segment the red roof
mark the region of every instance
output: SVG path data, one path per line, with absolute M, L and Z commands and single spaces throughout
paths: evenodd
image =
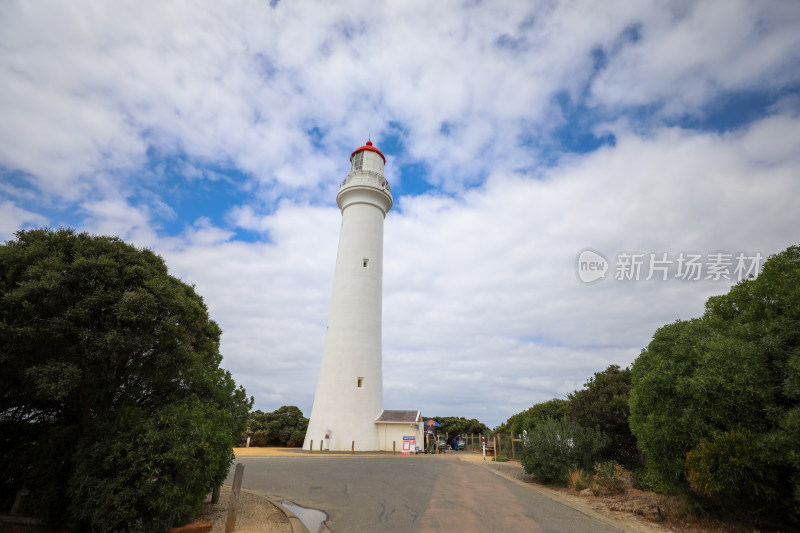
M 350 161 L 352 161 L 353 156 L 359 152 L 367 150 L 368 151 L 372 151 L 380 155 L 383 160 L 385 165 L 386 160 L 385 157 L 380 150 L 373 146 L 372 142 L 369 139 L 366 144 L 355 150 L 351 155 Z

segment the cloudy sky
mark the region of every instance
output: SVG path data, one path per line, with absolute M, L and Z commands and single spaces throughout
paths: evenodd
M 4 1 L 0 5 L 0 240 L 11 239 L 18 228 L 68 226 L 98 234 L 114 235 L 163 255 L 173 275 L 195 285 L 223 330 L 223 364 L 266 411 L 293 404 L 310 413 L 322 353 L 341 216 L 334 195 L 349 169 L 349 154 L 369 138 L 385 153 L 395 204 L 386 219 L 383 314 L 385 408 L 422 410 L 427 415 L 475 417 L 492 427 L 534 403 L 567 395 L 610 364 L 629 366 L 660 325 L 700 315 L 707 297 L 725 292 L 764 258 L 800 241 L 800 5 L 797 1 L 482 1 L 310 2 L 301 0 L 177 2 Z

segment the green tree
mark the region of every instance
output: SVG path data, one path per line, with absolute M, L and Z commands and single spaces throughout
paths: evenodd
M 530 432 L 539 423 L 547 419 L 560 419 L 564 417 L 567 404 L 566 400 L 554 398 L 548 401 L 536 404 L 526 410 L 511 416 L 506 422 L 495 430 L 502 432 L 511 432 L 516 435 L 522 434 L 525 431 Z
M 467 419 L 463 417 L 423 417 L 423 422 L 432 419 L 439 423 L 440 427 L 436 428 L 436 433 L 443 437 L 447 435 L 447 442 L 452 445 L 453 439 L 456 435 L 474 435 L 481 434 L 485 435 L 489 433 L 489 429 L 487 426 L 476 419 Z
M 616 365 L 610 365 L 606 370 L 594 374 L 581 389 L 569 394 L 565 414 L 583 427 L 597 429 L 609 437 L 610 441 L 609 447 L 603 454 L 603 459 L 614 460 L 630 469 L 641 465 L 641 455 L 629 427 L 629 401 L 631 386 L 631 372 L 630 368 L 622 369 Z
M 251 413 L 246 434 L 240 444 L 245 444 L 247 437 L 251 437 L 251 446 L 280 446 L 295 447 L 302 446 L 308 424 L 308 419 L 304 417 L 302 412 L 297 406 L 283 406 L 272 412 L 265 413 L 257 409 Z
M 749 504 L 752 510 L 778 507 L 800 513 L 800 325 L 800 247 L 794 246 L 768 259 L 759 277 L 737 283 L 728 294 L 709 298 L 703 317 L 661 327 L 633 365 L 630 426 L 647 460 L 648 467 L 662 483 L 673 490 L 689 490 L 689 479 L 696 492 L 724 503 Z M 741 478 L 753 484 L 748 494 L 741 494 Z
M 209 487 L 223 480 L 232 460 L 232 445 L 244 430 L 251 402 L 223 368 L 219 351 L 220 328 L 209 317 L 202 299 L 192 287 L 169 275 L 163 260 L 149 250 L 139 250 L 114 237 L 99 237 L 67 230 L 38 229 L 18 232 L 15 239 L 0 246 L 0 424 L 1 502 L 6 507 L 21 488 L 30 490 L 29 511 L 56 520 L 74 520 L 96 530 L 161 531 L 191 516 L 198 508 Z

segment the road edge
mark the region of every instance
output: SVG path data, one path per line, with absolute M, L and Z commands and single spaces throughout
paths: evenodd
M 527 487 L 556 502 L 609 525 L 630 533 L 663 533 L 671 530 L 657 524 L 641 523 L 633 517 L 621 519 L 596 511 L 587 503 L 566 498 L 559 493 L 534 483 L 528 483 L 495 469 L 480 461 L 472 460 L 466 457 L 458 456 L 460 460 L 480 466 L 494 474 L 522 486 Z

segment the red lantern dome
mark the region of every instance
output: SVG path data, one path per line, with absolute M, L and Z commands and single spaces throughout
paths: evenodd
M 386 159 L 380 150 L 373 146 L 371 140 L 368 140 L 365 145 L 355 150 L 351 155 L 350 161 L 352 161 L 353 157 L 358 153 L 362 151 L 371 151 L 377 153 L 383 160 L 386 164 Z

